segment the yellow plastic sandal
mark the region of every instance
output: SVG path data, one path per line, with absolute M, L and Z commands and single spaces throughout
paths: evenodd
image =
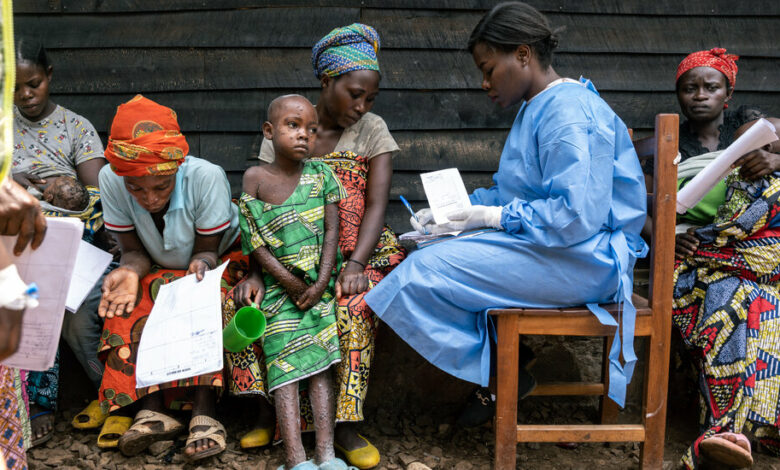
M 272 441 L 274 428 L 270 427 L 268 428 L 257 428 L 250 431 L 240 438 L 240 445 L 242 449 L 262 447 L 267 445 Z
M 363 470 L 372 468 L 378 465 L 380 461 L 380 455 L 378 449 L 362 435 L 358 434 L 358 437 L 362 439 L 366 444 L 366 446 L 349 451 L 342 447 L 338 444 L 334 442 L 334 447 L 343 453 L 349 464 Z
M 104 449 L 117 448 L 120 438 L 131 426 L 134 418 L 122 416 L 109 416 L 105 421 L 98 436 L 97 443 L 99 448 Z
M 86 408 L 79 413 L 72 419 L 71 424 L 74 428 L 83 430 L 96 429 L 102 426 L 109 414 L 104 414 L 102 411 L 98 400 L 94 400 L 88 404 Z M 86 416 L 86 420 L 82 419 Z

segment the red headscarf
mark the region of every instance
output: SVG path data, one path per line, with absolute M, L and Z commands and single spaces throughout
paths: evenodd
M 679 65 L 677 69 L 676 82 L 686 72 L 693 68 L 700 67 L 708 67 L 716 69 L 725 75 L 730 86 L 735 88 L 736 77 L 738 69 L 736 62 L 740 57 L 736 55 L 726 54 L 726 49 L 720 48 L 715 48 L 705 51 L 700 51 L 689 54 Z
M 185 138 L 180 132 L 176 113 L 171 109 L 146 98 L 139 94 L 129 101 L 119 106 L 113 121 L 107 147 L 104 153 L 114 172 L 120 176 L 170 175 L 175 173 L 183 162 L 188 153 L 189 148 Z

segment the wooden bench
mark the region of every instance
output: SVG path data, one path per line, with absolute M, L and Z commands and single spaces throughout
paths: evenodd
M 650 266 L 649 299 L 634 294 L 633 302 L 637 310 L 635 337 L 649 337 L 644 385 L 643 418 L 641 424 L 616 424 L 618 408 L 606 395 L 609 387 L 608 354 L 616 328 L 602 325 L 586 307 L 555 309 L 510 308 L 490 311 L 497 321 L 498 338 L 497 349 L 497 406 L 495 422 L 495 455 L 494 466 L 495 470 L 516 469 L 517 442 L 616 442 L 637 441 L 642 443 L 641 468 L 662 469 L 663 463 L 671 327 L 672 279 L 674 264 L 674 250 L 677 171 L 674 160 L 678 150 L 679 117 L 675 114 L 656 115 L 654 136 L 634 142 L 639 157 L 652 157 L 654 161 L 653 191 L 648 200 L 653 204 L 647 209 L 653 220 Z M 518 361 L 520 335 L 596 336 L 604 338 L 603 373 L 601 383 L 558 383 L 540 384 L 532 395 L 601 396 L 601 423 L 585 425 L 517 425 Z M 615 315 L 618 305 L 609 305 L 604 308 Z

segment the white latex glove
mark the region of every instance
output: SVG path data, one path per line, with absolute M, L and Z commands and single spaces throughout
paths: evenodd
M 484 227 L 488 227 L 500 229 L 503 228 L 501 224 L 501 219 L 503 207 L 499 206 L 491 206 L 475 205 L 465 209 L 452 212 L 446 215 L 450 222 L 438 226 L 447 229 L 447 231 L 460 231 Z
M 434 219 L 432 212 L 430 208 L 425 208 L 416 212 L 414 216 L 410 218 L 410 222 L 412 226 L 415 230 L 421 234 L 427 234 L 431 233 L 430 230 L 426 230 L 425 225 L 431 225 Z

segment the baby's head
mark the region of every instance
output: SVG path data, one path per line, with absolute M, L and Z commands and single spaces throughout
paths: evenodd
M 47 202 L 57 207 L 72 211 L 81 211 L 87 208 L 90 199 L 89 194 L 85 187 L 74 178 L 66 176 L 52 178 L 43 193 L 43 199 Z
M 315 141 L 318 123 L 317 113 L 313 105 L 303 96 L 294 94 L 281 96 L 273 100 L 269 105 L 267 113 L 268 120 L 263 124 L 263 133 L 265 138 L 272 141 L 276 158 L 290 159 L 299 161 L 309 157 Z

